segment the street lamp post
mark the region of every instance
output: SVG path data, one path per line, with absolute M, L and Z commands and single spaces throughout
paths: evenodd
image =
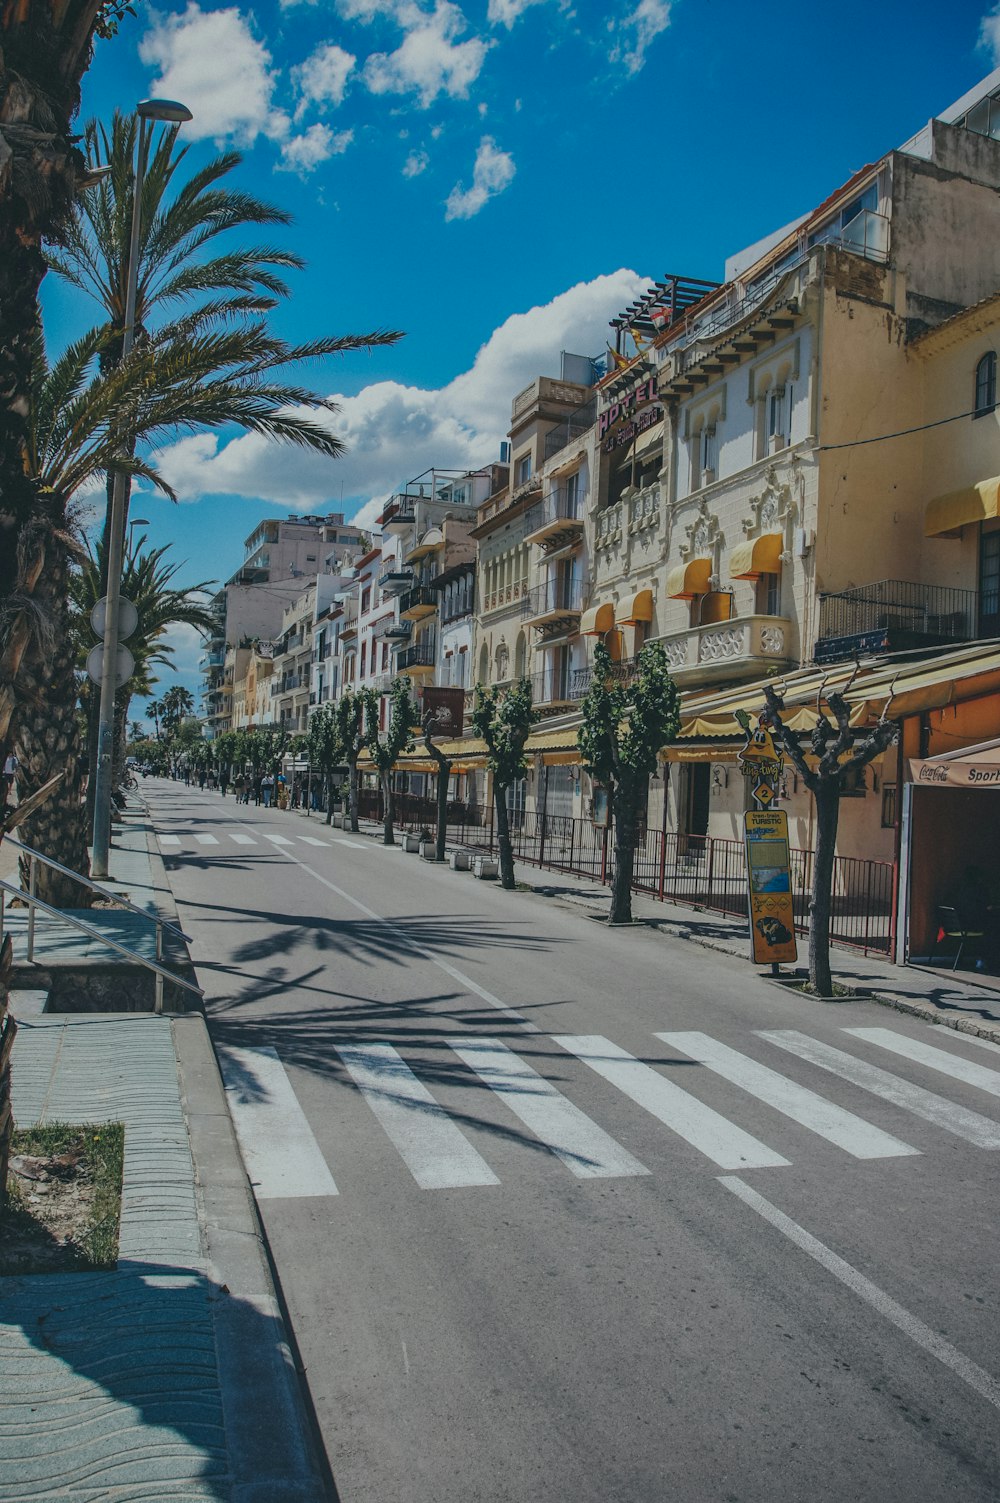
M 120 589 L 127 500 L 127 471 L 119 468 L 114 472 L 109 528 L 105 624 L 101 670 L 99 730 L 94 799 L 92 876 L 107 879 L 111 829 L 111 803 L 113 770 L 114 706 L 117 681 Z M 138 278 L 142 191 L 152 122 L 160 121 L 177 125 L 193 118 L 185 105 L 169 100 L 148 100 L 138 104 L 139 134 L 133 189 L 132 217 L 127 268 L 126 299 L 121 357 L 125 359 L 133 348 Z

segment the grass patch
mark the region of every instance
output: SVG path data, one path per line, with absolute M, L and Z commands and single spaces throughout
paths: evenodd
M 117 1263 L 124 1147 L 124 1125 L 118 1122 L 87 1126 L 55 1123 L 14 1132 L 7 1202 L 0 1207 L 0 1274 L 79 1271 L 113 1268 Z

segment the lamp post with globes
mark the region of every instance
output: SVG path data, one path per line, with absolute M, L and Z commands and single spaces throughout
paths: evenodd
M 92 876 L 107 879 L 110 847 L 115 695 L 118 684 L 120 594 L 127 501 L 127 471 L 118 468 L 114 475 L 108 533 L 107 586 L 101 666 L 98 747 L 94 796 Z M 193 118 L 190 109 L 174 100 L 149 100 L 138 103 L 139 133 L 133 184 L 133 203 L 127 268 L 126 297 L 121 357 L 125 359 L 133 348 L 138 281 L 142 191 L 152 126 L 156 121 L 178 125 Z

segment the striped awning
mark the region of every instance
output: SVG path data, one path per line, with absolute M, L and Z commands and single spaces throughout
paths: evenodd
M 712 559 L 702 557 L 690 560 L 686 563 L 670 570 L 667 576 L 667 585 L 666 592 L 669 597 L 689 599 L 707 593 L 709 579 L 712 573 Z
M 653 610 L 652 591 L 649 587 L 638 591 L 618 602 L 613 615 L 616 625 L 633 625 L 639 622 L 651 622 Z
M 611 602 L 603 602 L 589 608 L 581 617 L 579 631 L 580 635 L 604 635 L 612 628 L 615 622 L 615 608 Z
M 932 537 L 958 533 L 963 526 L 1000 517 L 1000 477 L 993 477 L 936 498 L 929 503 L 925 517 L 925 536 Z
M 729 557 L 729 574 L 732 579 L 755 579 L 762 574 L 777 574 L 781 568 L 780 556 L 783 549 L 783 535 L 779 532 L 764 534 L 734 547 Z

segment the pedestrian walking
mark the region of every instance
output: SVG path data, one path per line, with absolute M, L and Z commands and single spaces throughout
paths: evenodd
M 267 774 L 261 781 L 261 792 L 263 803 L 265 808 L 270 808 L 274 792 L 274 787 L 275 781 L 272 774 Z
M 0 796 L 0 817 L 13 802 L 13 791 L 19 766 L 19 759 L 12 751 L 5 759 L 2 778 L 2 796 Z
M 237 772 L 233 780 L 233 784 L 234 792 L 237 804 L 243 803 L 246 786 L 246 778 L 242 772 Z
M 200 790 L 204 791 L 206 783 L 206 773 L 203 768 L 198 771 L 198 785 Z

